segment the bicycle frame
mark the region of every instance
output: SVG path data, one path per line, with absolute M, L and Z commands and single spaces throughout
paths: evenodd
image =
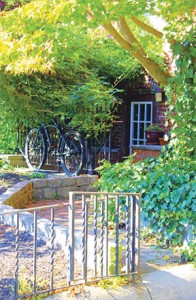
M 52 149 L 51 143 L 51 139 L 48 130 L 48 128 L 52 127 L 56 129 L 58 134 L 58 141 L 56 149 L 55 148 L 54 151 L 56 150 L 56 152 L 54 155 L 55 157 L 55 154 L 58 156 L 63 155 L 60 150 L 60 146 L 63 140 L 65 144 L 66 144 L 63 137 L 63 133 L 60 127 L 55 121 L 56 120 L 52 119 L 51 120 L 53 124 L 54 125 L 45 125 L 43 122 L 40 126 L 37 133 L 38 135 L 40 131 L 45 135 L 47 143 L 48 148 L 51 149 Z
M 46 126 L 43 122 L 37 129 L 33 128 L 29 133 L 27 137 L 25 145 L 25 149 L 27 165 L 31 168 L 36 169 L 40 169 L 45 163 L 47 160 L 47 165 L 56 165 L 61 166 L 64 172 L 69 176 L 75 176 L 81 173 L 85 162 L 85 151 L 84 142 L 82 138 L 79 133 L 71 129 L 64 132 L 54 119 L 51 118 L 52 124 Z

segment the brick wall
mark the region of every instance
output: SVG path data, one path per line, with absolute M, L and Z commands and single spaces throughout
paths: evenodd
M 157 119 L 159 120 L 155 121 L 163 127 L 165 127 L 165 122 L 167 119 L 166 112 L 167 114 L 168 108 L 167 104 L 166 104 L 162 102 L 160 103 L 156 103 L 156 109 Z
M 49 199 L 68 198 L 68 195 L 70 191 L 88 191 L 93 189 L 92 186 L 97 180 L 99 178 L 95 175 L 93 176 L 78 176 L 70 178 L 70 177 L 51 179 L 39 179 L 33 180 L 32 185 L 33 183 L 33 193 L 32 197 L 36 200 Z
M 121 123 L 115 122 L 112 129 L 111 130 L 111 145 L 113 149 L 121 149 L 122 147 L 123 133 L 124 127 L 122 126 L 124 126 L 123 122 Z
M 95 190 L 92 185 L 98 180 L 98 176 L 90 176 L 78 176 L 71 178 L 67 177 L 61 178 L 37 179 L 30 181 L 24 181 L 19 183 L 15 185 L 9 189 L 1 196 L 0 205 L 7 205 L 11 206 L 16 209 L 20 209 L 25 207 L 28 204 L 32 203 L 32 200 L 52 199 L 63 198 L 68 198 L 68 193 L 71 191 L 91 191 Z
M 144 149 L 133 149 L 132 155 L 133 154 L 135 154 L 133 162 L 135 163 L 139 161 L 143 160 L 149 157 L 158 157 L 160 153 L 160 150 L 156 150 L 148 149 L 150 150 Z
M 31 181 L 24 181 L 15 185 L 11 188 L 6 191 L 1 197 L 0 204 L 9 205 L 17 209 L 22 208 L 29 203 L 33 202 L 32 201 L 32 196 L 33 186 Z

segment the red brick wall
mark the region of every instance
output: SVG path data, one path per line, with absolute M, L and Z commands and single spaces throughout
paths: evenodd
M 165 122 L 167 121 L 167 117 L 166 115 L 168 108 L 167 104 L 166 104 L 162 102 L 160 103 L 156 103 L 156 112 L 157 118 L 156 123 L 160 124 L 163 127 L 165 127 Z
M 160 153 L 160 151 L 158 150 L 148 150 L 144 149 L 146 150 L 142 149 L 133 149 L 133 152 L 131 153 L 135 154 L 135 156 L 133 162 L 135 163 L 139 161 L 143 160 L 149 157 L 158 157 Z
M 122 145 L 123 135 L 123 122 L 121 123 L 122 122 L 117 122 L 115 123 L 114 121 L 114 124 L 111 130 L 111 148 L 116 148 L 121 149 Z

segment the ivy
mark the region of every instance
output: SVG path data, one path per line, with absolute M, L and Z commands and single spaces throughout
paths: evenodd
M 194 145 L 196 144 L 196 128 L 195 105 L 195 100 L 196 90 L 194 82 L 195 74 L 195 59 L 196 51 L 194 42 L 193 31 L 192 27 L 186 36 L 186 42 L 181 41 L 181 47 L 176 47 L 176 44 L 173 48 L 174 54 L 174 59 L 176 62 L 176 66 L 175 77 L 171 78 L 167 87 L 166 88 L 168 99 L 169 107 L 170 109 L 168 117 L 169 117 L 172 125 L 171 130 L 172 143 L 175 147 L 175 154 L 184 161 L 192 161 L 191 165 L 191 169 L 195 170 L 195 160 L 196 156 L 195 149 Z
M 196 183 L 195 172 L 193 171 L 190 163 L 183 161 L 179 165 L 179 157 L 172 158 L 172 160 L 168 160 L 168 151 L 163 151 L 160 157 L 156 159 L 148 159 L 139 163 L 133 164 L 133 157 L 130 157 L 123 162 L 115 165 L 105 162 L 100 168 L 101 177 L 98 183 L 99 189 L 103 191 L 130 192 L 136 192 L 141 193 L 141 206 L 142 210 L 141 215 L 143 223 L 147 225 L 156 235 L 159 243 L 165 246 L 169 242 L 171 246 L 177 246 L 182 247 L 186 235 L 188 235 L 188 249 L 191 254 L 196 240 L 196 232 L 195 228 L 196 218 L 195 220 Z M 109 219 L 114 222 L 113 218 L 115 209 L 115 203 L 109 203 Z M 169 149 L 173 154 L 175 150 Z M 193 255 L 188 258 L 194 259 Z M 122 202 L 121 206 L 125 205 Z

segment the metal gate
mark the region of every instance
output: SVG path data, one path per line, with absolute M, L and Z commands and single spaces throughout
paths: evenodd
M 122 276 L 129 274 L 135 274 L 139 273 L 139 251 L 140 247 L 139 228 L 139 218 L 140 212 L 139 195 L 130 193 L 112 193 L 70 192 L 69 217 L 69 267 L 68 284 L 75 282 L 94 280 L 100 279 L 105 277 Z M 79 279 L 75 277 L 74 267 L 77 256 L 81 258 L 82 275 Z M 74 205 L 80 201 L 81 205 L 82 215 L 79 224 L 74 212 Z M 76 234 L 80 232 L 81 243 L 78 245 L 81 252 L 81 256 L 78 256 L 78 246 L 76 252 L 75 244 L 77 240 Z
M 13 266 L 12 294 L 10 297 L 3 294 L 2 299 L 19 299 L 64 288 L 68 286 L 115 276 L 134 275 L 140 272 L 139 258 L 140 248 L 139 224 L 140 210 L 140 195 L 131 193 L 78 192 L 69 192 L 69 203 L 66 203 L 23 210 L 12 210 L 0 213 L 0 224 L 6 224 L 14 226 L 15 234 L 11 239 L 10 250 L 15 252 Z M 32 240 L 25 244 L 24 258 L 30 254 L 31 260 L 31 264 L 28 263 L 29 273 L 27 277 L 28 285 L 28 291 L 21 289 L 21 268 L 23 268 L 22 244 L 21 234 L 25 232 L 23 228 L 25 214 L 27 214 L 28 220 L 27 224 Z M 67 221 L 61 226 L 55 222 L 55 210 L 61 209 L 63 214 L 68 214 Z M 50 220 L 45 221 L 39 218 L 39 212 L 45 209 L 50 209 Z M 47 248 L 42 254 L 39 246 L 39 234 L 44 240 L 44 232 L 47 231 L 45 238 Z M 63 260 L 67 261 L 61 269 L 62 275 L 61 280 L 55 278 L 59 265 Z M 63 250 L 63 254 L 57 262 L 56 253 Z M 44 261 L 40 260 L 45 253 L 49 256 Z M 0 242 L 0 256 L 4 250 Z M 42 231 L 43 224 L 49 230 Z M 42 278 L 48 272 L 47 280 Z M 0 299 L 1 297 L 1 277 L 0 279 Z M 40 280 L 44 281 L 44 285 L 40 286 Z M 5 261 L 5 266 L 12 263 Z M 61 232 L 60 239 L 58 233 Z

